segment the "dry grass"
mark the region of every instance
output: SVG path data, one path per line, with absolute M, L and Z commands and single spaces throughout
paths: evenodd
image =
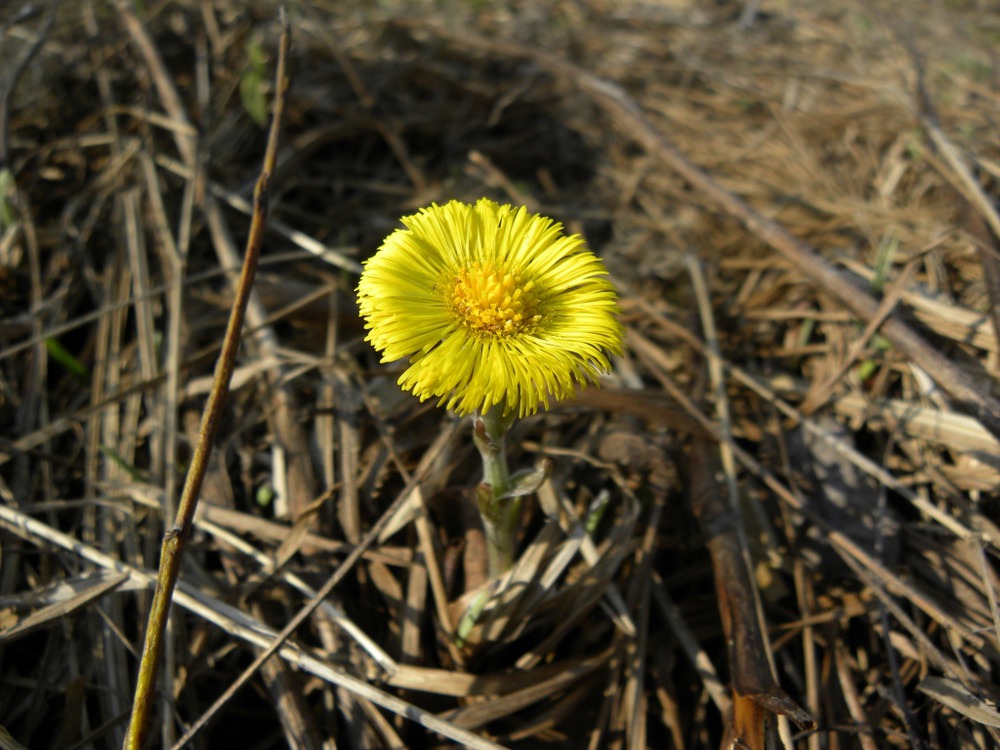
M 190 746 L 251 748 L 718 747 L 736 735 L 755 748 L 773 732 L 790 747 L 986 748 L 999 741 L 1000 613 L 998 602 L 1000 221 L 997 212 L 1000 17 L 988 2 L 853 3 L 531 2 L 352 3 L 314 0 L 293 7 L 292 78 L 256 298 L 174 607 L 154 743 L 171 747 L 197 720 L 208 720 Z M 267 133 L 248 113 L 269 87 L 278 30 L 270 3 L 147 2 L 137 18 L 122 6 L 90 1 L 2 9 L 0 155 L 7 169 L 0 241 L 0 647 L 0 748 L 121 747 L 161 537 L 173 516 L 226 319 Z M 382 366 L 365 342 L 352 298 L 359 266 L 402 215 L 430 202 L 486 196 L 529 205 L 584 233 L 619 285 L 630 348 L 604 386 L 518 426 L 517 466 L 552 459 L 555 470 L 525 514 L 520 562 L 503 581 L 485 580 L 483 539 L 470 501 L 478 470 L 466 423 L 397 391 L 398 365 Z M 327 600 L 241 691 L 224 691 L 335 571 L 343 577 Z

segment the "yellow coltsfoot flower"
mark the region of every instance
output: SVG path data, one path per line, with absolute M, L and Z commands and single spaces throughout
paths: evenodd
M 361 314 L 369 331 L 367 338 L 388 362 L 409 356 L 410 366 L 400 377 L 399 385 L 424 400 L 432 396 L 463 415 L 500 406 L 505 414 L 529 415 L 550 401 L 573 395 L 576 385 L 595 380 L 610 367 L 609 355 L 622 352 L 623 329 L 617 319 L 617 298 L 602 261 L 587 249 L 581 236 L 564 236 L 560 223 L 520 208 L 481 199 L 473 206 L 456 201 L 431 206 L 401 220 L 405 228 L 394 231 L 365 265 L 357 290 Z

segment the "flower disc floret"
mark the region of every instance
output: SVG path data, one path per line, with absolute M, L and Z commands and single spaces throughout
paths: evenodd
M 442 283 L 442 291 L 451 304 L 453 314 L 472 336 L 512 336 L 523 332 L 541 319 L 537 311 L 537 302 L 532 291 L 534 283 L 530 280 L 523 282 L 513 272 L 485 269 L 481 263 L 473 263 L 469 268 L 465 269 Z
M 565 236 L 559 223 L 521 208 L 482 199 L 474 205 L 453 201 L 441 206 L 435 204 L 401 220 L 404 227 L 393 232 L 365 265 L 358 287 L 359 307 L 369 332 L 367 338 L 388 362 L 408 357 L 410 365 L 399 378 L 399 384 L 423 400 L 432 397 L 463 414 L 490 409 L 495 404 L 523 416 L 549 406 L 549 399 L 571 396 L 578 385 L 594 381 L 610 367 L 610 355 L 621 353 L 623 330 L 617 319 L 617 299 L 603 263 L 587 249 L 579 235 Z

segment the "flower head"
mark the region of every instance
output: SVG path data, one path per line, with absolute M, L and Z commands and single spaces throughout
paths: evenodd
M 565 236 L 559 223 L 521 208 L 481 199 L 473 206 L 456 201 L 431 206 L 401 220 L 405 228 L 394 231 L 365 265 L 357 290 L 361 314 L 369 331 L 367 338 L 388 362 L 409 356 L 410 366 L 399 379 L 399 385 L 422 399 L 433 397 L 462 414 L 501 405 L 504 413 L 531 414 L 554 399 L 573 395 L 576 385 L 595 380 L 610 368 L 609 355 L 621 353 L 623 330 L 616 317 L 618 301 L 604 266 L 577 235 Z

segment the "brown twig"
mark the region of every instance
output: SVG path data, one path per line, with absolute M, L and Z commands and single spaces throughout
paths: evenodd
M 269 191 L 269 180 L 274 168 L 285 94 L 288 83 L 285 67 L 289 40 L 288 24 L 282 13 L 282 29 L 276 75 L 274 111 L 262 169 L 254 192 L 254 210 L 247 242 L 246 252 L 233 306 L 216 369 L 213 387 L 206 404 L 201 426 L 201 437 L 192 457 L 190 469 L 182 493 L 174 526 L 164 535 L 157 584 L 151 607 L 130 724 L 124 746 L 125 750 L 141 750 L 146 743 L 150 711 L 160 663 L 160 656 L 172 595 L 176 585 L 187 540 L 191 531 L 199 494 L 222 417 L 241 337 L 241 331 L 263 241 Z
M 721 489 L 711 480 L 716 473 L 709 456 L 714 447 L 706 440 L 695 438 L 691 453 L 691 499 L 693 512 L 700 522 L 706 536 L 715 578 L 719 608 L 729 649 L 729 661 L 732 674 L 734 701 L 733 706 L 732 729 L 735 739 L 750 748 L 765 748 L 765 710 L 786 717 L 803 729 L 815 727 L 815 722 L 775 681 L 767 654 L 754 594 L 754 585 L 746 568 L 737 520 L 721 496 Z
M 774 659 L 769 642 L 765 636 L 766 628 L 760 599 L 750 573 L 752 566 L 739 504 L 735 458 L 732 446 L 731 415 L 714 317 L 703 271 L 692 255 L 687 260 L 692 288 L 696 298 L 708 353 L 707 366 L 722 441 L 718 445 L 718 462 L 725 478 L 728 501 L 722 500 L 722 485 L 712 480 L 721 473 L 714 460 L 714 447 L 704 438 L 695 438 L 691 450 L 690 483 L 693 513 L 699 520 L 706 536 L 716 583 L 718 605 L 729 649 L 729 660 L 733 681 L 733 712 L 729 728 L 734 746 L 744 746 L 752 750 L 763 750 L 767 745 L 766 737 L 770 724 L 768 712 L 791 719 L 801 728 L 814 727 L 815 722 L 778 684 L 774 674 Z
M 175 142 L 185 164 L 190 166 L 195 163 L 196 153 L 194 130 L 186 113 L 180 95 L 169 74 L 167 66 L 158 50 L 140 20 L 124 2 L 119 7 L 120 16 L 133 42 L 138 47 L 148 67 L 161 102 L 173 120 L 186 127 L 174 129 Z

